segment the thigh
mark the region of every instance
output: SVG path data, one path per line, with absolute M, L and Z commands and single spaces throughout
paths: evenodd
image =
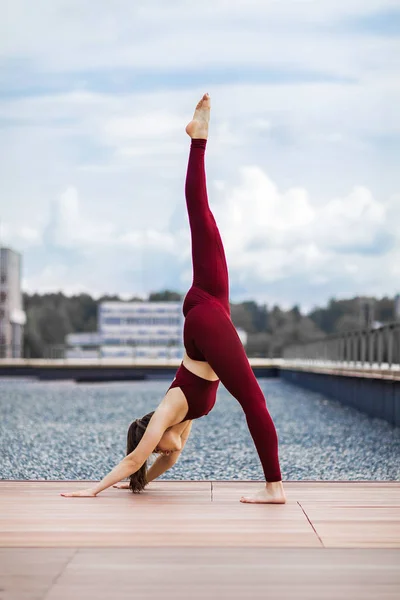
M 260 387 L 251 367 L 241 340 L 231 320 L 222 309 L 215 305 L 208 305 L 197 316 L 198 323 L 196 328 L 195 345 L 215 372 L 228 391 L 246 408 L 246 400 L 251 397 L 253 405 L 258 402 L 265 407 L 265 400 Z
M 203 306 L 200 303 L 189 310 L 185 318 L 183 333 L 183 340 L 185 349 L 188 356 L 193 360 L 205 362 L 207 361 L 196 344 L 197 333 L 200 326 L 200 322 L 199 318 L 203 311 Z

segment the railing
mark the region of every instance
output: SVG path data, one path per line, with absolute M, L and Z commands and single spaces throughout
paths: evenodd
M 3 358 L 21 358 L 23 354 L 22 355 L 23 350 L 21 346 L 14 344 L 16 345 L 4 344 L 0 344 L 0 359 Z
M 156 344 L 147 346 L 144 348 L 137 344 L 124 343 L 119 345 L 113 345 L 112 348 L 105 345 L 94 345 L 90 347 L 84 348 L 73 347 L 62 344 L 46 346 L 45 350 L 44 357 L 48 359 L 75 359 L 124 359 L 134 361 L 137 359 L 156 358 L 164 358 L 168 360 L 183 356 L 183 348 L 174 344 L 166 345 L 162 347 Z
M 385 365 L 391 366 L 400 364 L 400 322 L 395 322 L 373 329 L 354 330 L 340 334 L 331 335 L 321 339 L 286 347 L 283 352 L 283 359 L 294 359 L 318 361 L 331 361 L 354 364 Z
M 170 360 L 183 357 L 183 347 L 172 344 L 161 347 L 157 345 L 147 346 L 145 355 L 140 345 L 130 344 L 121 344 L 118 351 L 118 346 L 113 346 L 114 352 L 107 352 L 107 346 L 94 345 L 91 347 L 81 348 L 68 346 L 64 344 L 48 344 L 43 347 L 42 359 L 47 360 L 67 360 L 71 359 L 92 360 L 105 360 L 103 359 L 130 361 L 143 360 L 155 358 Z M 0 359 L 32 359 L 28 349 L 24 355 L 22 347 L 15 345 L 0 344 Z M 160 356 L 157 355 L 162 348 L 163 354 Z M 150 347 L 155 351 L 149 351 Z

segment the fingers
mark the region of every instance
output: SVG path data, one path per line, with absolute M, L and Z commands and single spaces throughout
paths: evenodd
M 60 493 L 61 496 L 66 497 L 95 497 L 95 494 L 85 491 L 79 491 L 81 492 L 64 493 Z

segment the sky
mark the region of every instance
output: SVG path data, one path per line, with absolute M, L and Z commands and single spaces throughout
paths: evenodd
M 392 295 L 400 291 L 400 0 L 205 0 L 201 4 L 179 0 L 97 0 L 12 0 L 0 0 L 0 201 L 1 243 L 23 253 L 22 283 L 24 291 L 105 294 L 140 296 L 167 288 L 186 293 L 192 278 L 190 238 L 184 198 L 184 183 L 189 145 L 184 129 L 204 91 L 211 95 L 212 113 L 206 162 L 210 205 L 221 232 L 229 267 L 231 302 L 250 300 L 288 308 L 298 303 L 306 311 L 331 299 L 362 295 Z

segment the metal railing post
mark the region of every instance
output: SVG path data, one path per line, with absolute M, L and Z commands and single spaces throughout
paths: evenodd
M 377 330 L 378 356 L 378 365 L 381 366 L 383 361 L 383 331 L 381 330 Z
M 378 328 L 360 329 L 332 335 L 325 338 L 285 347 L 283 351 L 284 358 L 317 361 L 337 361 L 354 365 L 370 365 L 387 363 L 391 367 L 395 365 L 400 365 L 400 322 L 386 324 Z
M 390 368 L 392 366 L 393 358 L 393 326 L 392 328 L 391 326 L 387 328 L 387 362 Z

